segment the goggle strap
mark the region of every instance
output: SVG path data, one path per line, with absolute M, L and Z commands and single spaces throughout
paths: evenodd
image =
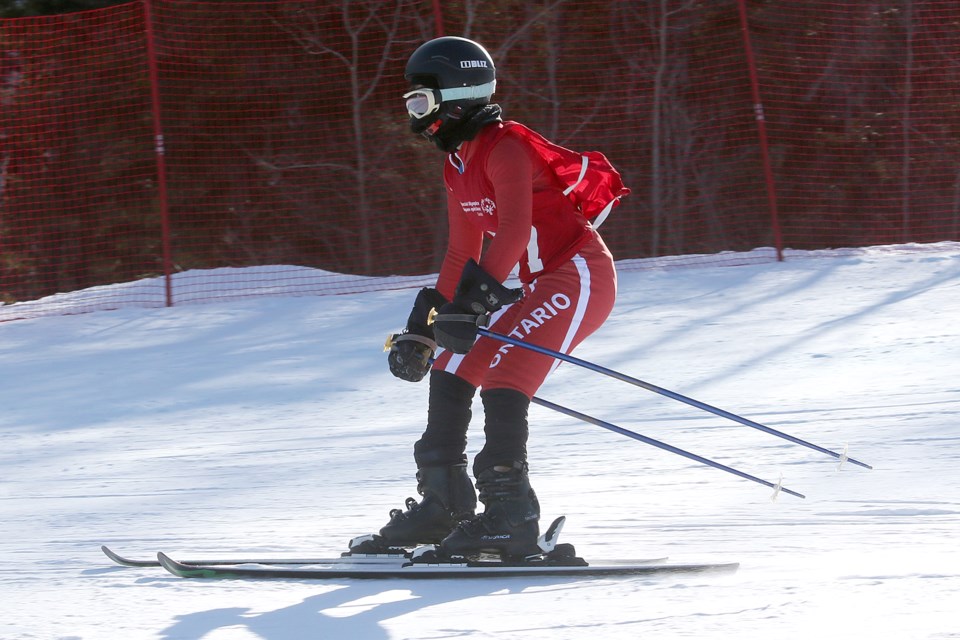
M 496 81 L 492 81 L 481 85 L 444 89 L 440 89 L 441 101 L 447 101 L 468 99 L 487 98 L 491 97 L 495 91 Z

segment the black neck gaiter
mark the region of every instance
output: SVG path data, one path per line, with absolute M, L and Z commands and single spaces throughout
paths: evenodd
M 448 153 L 455 151 L 462 142 L 474 139 L 481 129 L 487 125 L 496 122 L 500 122 L 502 110 L 498 104 L 488 104 L 473 112 L 458 122 L 450 123 L 443 127 L 435 134 L 430 137 L 439 149 Z

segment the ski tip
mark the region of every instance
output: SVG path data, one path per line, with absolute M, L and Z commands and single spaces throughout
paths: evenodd
M 187 568 L 171 558 L 161 551 L 157 553 L 157 558 L 159 565 L 172 574 L 178 576 L 182 576 L 182 569 Z
M 158 565 L 157 561 L 153 560 L 136 560 L 124 557 L 114 551 L 105 545 L 101 545 L 100 549 L 110 560 L 119 565 L 130 567 L 149 567 Z
M 232 577 L 227 568 L 221 570 L 217 567 L 206 565 L 191 565 L 180 562 L 171 558 L 163 552 L 157 552 L 157 559 L 160 566 L 173 575 L 182 578 Z

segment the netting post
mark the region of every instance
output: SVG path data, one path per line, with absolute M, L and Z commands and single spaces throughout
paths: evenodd
M 763 105 L 761 100 L 756 62 L 750 39 L 747 16 L 746 0 L 738 0 L 738 6 L 744 50 L 749 73 L 755 118 L 757 123 L 758 139 L 766 186 L 767 196 L 778 262 L 783 260 L 782 234 L 779 219 L 775 183 L 769 155 L 768 142 Z
M 435 37 L 440 37 L 444 35 L 444 30 L 440 0 L 433 0 L 433 11 L 435 26 Z
M 166 176 L 165 148 L 161 116 L 161 108 L 159 78 L 151 0 L 143 0 L 146 46 L 151 97 L 151 106 L 157 167 L 158 200 L 161 220 L 163 267 L 165 282 L 165 306 L 173 306 L 172 277 L 172 263 L 168 198 Z

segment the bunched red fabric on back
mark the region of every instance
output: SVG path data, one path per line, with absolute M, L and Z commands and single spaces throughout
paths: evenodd
M 619 199 L 630 193 L 630 189 L 625 187 L 620 174 L 603 154 L 597 151 L 576 152 L 554 143 L 546 139 L 538 133 L 518 123 L 509 121 L 504 123 L 504 129 L 516 131 L 536 147 L 552 169 L 561 183 L 569 185 L 564 192 L 570 198 L 585 217 L 597 227 L 605 220 L 611 209 L 619 203 Z

